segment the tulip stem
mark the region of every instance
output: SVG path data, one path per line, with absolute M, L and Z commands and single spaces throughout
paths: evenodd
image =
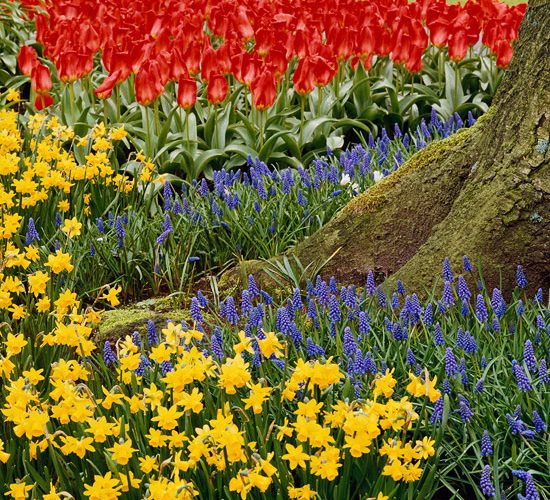
M 443 66 L 445 63 L 445 57 L 443 53 L 443 49 L 439 49 L 439 51 L 437 61 L 437 78 L 439 81 L 439 92 L 443 91 L 442 90 L 443 84 Z
M 117 123 L 121 122 L 120 121 L 121 114 L 120 111 L 120 103 L 121 99 L 120 90 L 120 84 L 117 84 L 115 87 L 116 104 L 117 112 Z
M 217 135 L 217 128 L 218 114 L 218 110 L 217 105 L 214 105 L 214 124 L 213 133 L 212 144 L 213 148 L 218 146 Z
M 95 109 L 95 97 L 93 85 L 92 81 L 91 76 L 89 73 L 87 76 L 87 85 L 89 89 L 90 95 L 90 100 L 92 107 L 92 109 Z
M 317 116 L 321 116 L 321 111 L 322 93 L 323 89 L 322 86 L 318 86 L 317 88 L 318 92 L 317 109 Z
M 154 102 L 154 113 L 155 121 L 156 137 L 158 138 L 160 135 L 160 126 L 159 111 L 159 107 L 158 103 L 159 99 L 158 97 Z
M 146 114 L 146 149 L 147 147 L 146 155 L 147 159 L 149 159 L 151 152 L 150 153 L 151 147 L 151 142 L 150 125 L 149 120 L 150 122 L 149 113 L 149 106 L 145 106 Z
M 335 94 L 337 101 L 339 98 L 340 83 L 341 67 L 341 63 L 339 60 L 338 64 L 338 68 L 335 79 Z
M 300 101 L 301 119 L 299 136 L 299 140 L 300 154 L 301 152 L 303 137 L 303 132 L 305 117 L 305 97 L 304 95 L 300 95 Z
M 260 111 L 260 152 L 262 149 L 264 144 L 265 126 L 266 123 L 267 113 L 265 110 L 261 110 L 263 111 Z
M 454 110 L 455 112 L 458 107 L 459 103 L 458 102 L 458 88 L 460 77 L 459 79 L 459 74 L 460 70 L 459 69 L 458 62 L 456 62 L 455 65 L 455 76 L 454 97 Z
M 74 102 L 75 98 L 74 89 L 74 82 L 71 82 L 69 85 L 70 104 L 72 123 L 73 128 L 75 124 L 75 111 Z
M 187 148 L 190 153 L 190 140 L 189 121 L 189 110 L 185 110 L 185 118 L 184 125 L 186 132 L 186 138 Z

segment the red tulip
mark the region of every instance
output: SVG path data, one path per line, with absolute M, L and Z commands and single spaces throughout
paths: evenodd
M 222 43 L 215 52 L 216 61 L 218 69 L 222 74 L 227 75 L 231 73 L 231 68 L 230 47 L 228 43 Z
M 412 45 L 410 51 L 409 56 L 405 64 L 406 69 L 411 73 L 418 73 L 422 71 L 423 63 L 422 58 L 424 50 L 422 47 L 416 45 Z
M 338 71 L 338 67 L 332 58 L 332 60 L 320 56 L 316 56 L 312 58 L 311 70 L 313 81 L 316 86 L 325 86 L 329 84 L 336 75 Z
M 468 49 L 468 42 L 466 33 L 462 30 L 454 32 L 450 35 L 448 42 L 448 53 L 451 60 L 455 61 L 459 61 L 464 59 L 467 53 Z
M 187 70 L 182 52 L 179 48 L 175 47 L 172 51 L 172 63 L 170 66 L 170 80 L 177 80 L 183 75 L 188 72 Z
M 227 95 L 228 91 L 228 83 L 226 78 L 222 74 L 217 73 L 212 75 L 208 81 L 207 88 L 207 98 L 210 103 L 214 104 L 218 104 L 222 103 L 225 99 Z
M 266 57 L 266 61 L 275 69 L 275 76 L 278 78 L 282 77 L 286 71 L 288 66 L 288 60 L 285 56 L 285 52 L 280 49 L 275 48 L 270 50 Z
M 39 94 L 46 94 L 50 91 L 52 86 L 52 82 L 49 68 L 43 64 L 37 63 L 32 70 L 31 75 L 31 84 L 33 91 Z
M 355 44 L 355 32 L 348 27 L 343 28 L 333 27 L 329 32 L 328 36 L 329 40 L 329 45 L 333 48 L 335 56 L 340 60 L 346 60 L 351 56 L 353 48 Z
M 216 52 L 210 44 L 208 44 L 203 51 L 202 55 L 201 68 L 201 77 L 204 82 L 208 82 L 213 74 L 217 73 L 218 71 L 217 56 Z
M 189 77 L 188 75 L 182 74 L 179 80 L 178 87 L 178 92 L 177 99 L 178 105 L 186 110 L 191 109 L 194 105 L 196 101 L 197 95 L 197 84 L 194 78 Z
M 188 71 L 191 76 L 194 76 L 200 73 L 201 69 L 201 50 L 199 44 L 195 42 L 196 43 L 191 43 L 184 55 L 184 61 Z
M 54 101 L 52 97 L 47 93 L 45 94 L 38 94 L 35 99 L 35 108 L 39 111 L 48 107 L 54 103 Z
M 293 76 L 293 82 L 294 88 L 297 93 L 301 95 L 305 95 L 313 91 L 315 87 L 315 82 L 311 63 L 309 58 L 304 58 L 299 60 L 299 62 Z
M 151 103 L 162 94 L 164 90 L 164 86 L 161 82 L 161 78 L 157 62 L 153 60 L 145 63 L 136 75 L 135 82 L 135 86 L 136 98 L 139 103 L 143 105 L 147 105 Z
M 140 102 L 149 103 L 161 94 L 168 79 L 185 82 L 178 92 L 178 103 L 192 104 L 191 78 L 201 74 L 202 82 L 207 83 L 210 102 L 223 102 L 228 92 L 225 77 L 230 74 L 238 81 L 253 88 L 253 102 L 261 107 L 268 106 L 272 99 L 272 88 L 287 70 L 289 61 L 298 58 L 298 65 L 292 78 L 297 92 L 307 94 L 317 86 L 326 85 L 334 77 L 337 60 L 363 63 L 366 69 L 371 68 L 373 55 L 381 58 L 389 55 L 412 72 L 420 71 L 428 38 L 436 46 L 447 47 L 451 59 L 462 59 L 481 34 L 483 43 L 496 55 L 498 66 L 508 65 L 512 54 L 511 43 L 517 39 L 519 27 L 526 5 L 511 7 L 495 0 L 476 0 L 447 4 L 447 0 L 343 0 L 323 2 L 282 0 L 150 1 L 113 0 L 101 1 L 61 0 L 21 0 L 24 5 L 40 5 L 42 10 L 29 13 L 35 20 L 37 42 L 43 46 L 43 54 L 54 63 L 61 81 L 72 82 L 91 71 L 93 59 L 99 51 L 109 76 L 95 92 L 101 97 L 108 97 L 116 83 L 126 80 L 132 72 L 136 74 L 136 95 Z M 18 60 L 22 72 L 30 77 L 39 61 L 33 47 L 22 47 Z M 45 93 L 48 86 L 46 71 L 34 71 L 33 86 Z M 270 76 L 262 74 L 262 68 L 269 68 Z
M 497 57 L 496 62 L 498 68 L 504 68 L 508 66 L 512 58 L 513 54 L 513 50 L 509 42 L 505 40 L 501 40 L 496 43 L 494 51 Z
M 254 55 L 247 52 L 244 52 L 232 58 L 233 73 L 237 81 L 245 85 L 250 86 L 257 78 L 261 70 L 262 62 L 259 58 Z
M 127 50 L 116 50 L 112 47 L 105 49 L 102 55 L 102 60 L 105 67 L 109 73 L 120 72 L 119 81 L 125 81 L 132 72 L 133 63 L 129 53 Z
M 66 83 L 74 82 L 93 70 L 93 56 L 85 54 L 80 54 L 75 51 L 65 51 L 62 55 L 56 62 L 56 66 L 58 70 L 58 76 L 60 80 Z
M 273 41 L 274 37 L 274 33 L 271 29 L 267 29 L 267 27 L 259 27 L 255 33 L 255 43 L 254 47 L 256 51 L 260 57 L 265 57 L 274 45 Z
M 95 94 L 102 99 L 106 99 L 110 97 L 112 93 L 112 91 L 116 84 L 120 81 L 121 72 L 122 71 L 118 70 L 108 76 L 99 87 L 95 90 Z
M 377 53 L 381 56 L 388 56 L 391 51 L 391 34 L 389 28 L 381 27 L 376 30 L 375 39 L 377 40 L 378 44 L 376 49 Z
M 294 37 L 291 40 L 291 49 L 298 57 L 302 58 L 309 54 L 308 47 L 311 42 L 311 38 L 305 30 L 305 26 L 304 28 L 296 30 Z
M 33 69 L 38 63 L 38 58 L 36 50 L 30 46 L 22 46 L 19 53 L 18 58 L 18 64 L 21 71 L 26 76 L 30 77 Z
M 372 30 L 370 27 L 366 26 L 359 32 L 355 40 L 356 45 L 354 50 L 360 58 L 367 58 L 372 57 L 373 53 L 374 53 L 375 41 L 374 35 Z
M 264 70 L 259 78 L 258 78 L 252 83 L 251 88 L 254 107 L 260 110 L 270 108 L 274 103 L 277 96 L 276 82 L 272 72 Z
M 236 28 L 242 40 L 250 40 L 254 38 L 254 31 L 247 15 L 246 8 L 242 5 L 238 7 L 238 11 L 236 21 Z
M 430 37 L 431 41 L 436 47 L 440 47 L 444 46 L 447 42 L 449 36 L 450 30 L 449 25 L 447 21 L 442 19 L 430 25 Z
M 159 73 L 160 77 L 160 81 L 163 88 L 170 79 L 173 69 L 171 53 L 167 51 L 162 51 L 157 55 L 156 59 L 158 63 Z

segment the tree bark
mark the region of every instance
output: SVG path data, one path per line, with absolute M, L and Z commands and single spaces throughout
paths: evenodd
M 490 110 L 473 128 L 459 132 L 445 141 L 431 144 L 394 173 L 352 201 L 330 223 L 293 249 L 303 264 L 320 264 L 334 254 L 321 274 L 336 277 L 343 282 L 360 284 L 370 270 L 374 270 L 380 279 L 389 278 L 390 284 L 399 278 L 419 291 L 430 289 L 440 274 L 443 259 L 448 256 L 457 271 L 464 254 L 481 265 L 486 286 L 502 286 L 508 289 L 514 285 L 516 265 L 522 264 L 531 283 L 546 288 L 550 286 L 550 28 L 550 0 L 532 0 L 522 23 L 512 62 L 507 70 Z

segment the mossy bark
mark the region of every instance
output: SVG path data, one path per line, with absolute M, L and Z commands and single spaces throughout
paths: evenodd
M 371 268 L 377 273 L 378 280 L 389 278 L 390 284 L 399 278 L 419 291 L 430 289 L 439 275 L 443 259 L 448 256 L 457 269 L 464 254 L 481 263 L 486 286 L 513 286 L 516 264 L 523 264 L 531 283 L 545 287 L 550 286 L 550 153 L 548 145 L 550 130 L 550 0 L 531 0 L 521 27 L 512 62 L 505 74 L 490 111 L 472 129 L 461 131 L 445 141 L 432 144 L 417 154 L 396 172 L 349 203 L 332 221 L 293 250 L 303 264 L 318 265 L 330 258 L 321 273 L 326 276 L 334 275 L 342 282 L 361 284 Z

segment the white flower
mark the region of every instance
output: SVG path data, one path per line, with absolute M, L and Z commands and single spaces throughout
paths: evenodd
M 374 179 L 374 183 L 375 182 L 381 181 L 384 177 L 384 174 L 379 170 L 375 170 L 372 174 L 372 178 Z
M 378 182 L 384 178 L 384 176 L 382 172 L 378 171 L 374 171 L 373 174 L 373 178 L 375 183 Z
M 350 183 L 351 182 L 351 178 L 350 177 L 348 174 L 344 173 L 340 182 L 340 185 L 343 186 L 344 186 Z

